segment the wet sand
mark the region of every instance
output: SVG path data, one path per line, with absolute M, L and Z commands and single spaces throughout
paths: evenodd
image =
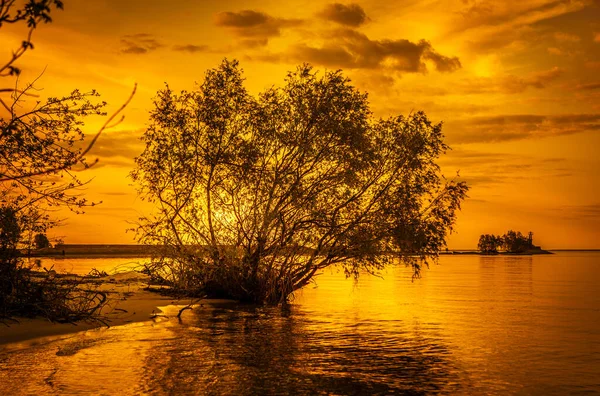
M 97 321 L 82 321 L 74 324 L 66 323 L 53 323 L 43 318 L 15 318 L 19 322 L 10 321 L 0 322 L 0 350 L 2 345 L 27 342 L 36 339 L 43 343 L 43 338 L 69 334 L 102 327 L 123 325 L 131 323 L 147 321 L 164 315 L 164 307 L 169 306 L 183 307 L 197 301 L 188 299 L 176 299 L 143 289 L 148 287 L 148 275 L 133 272 L 129 272 L 100 278 L 100 284 L 99 289 L 108 293 L 109 301 L 101 310 L 101 320 L 107 324 Z

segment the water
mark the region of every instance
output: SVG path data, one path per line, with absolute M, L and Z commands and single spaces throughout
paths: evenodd
M 300 292 L 289 309 L 257 307 L 232 304 L 206 305 L 184 313 L 181 323 L 175 317 L 42 340 L 23 349 L 9 345 L 0 350 L 0 395 L 38 394 L 232 394 L 516 394 L 555 395 L 600 393 L 600 253 L 568 252 L 549 256 L 513 257 L 445 256 L 419 280 L 411 282 L 410 271 L 401 267 L 390 268 L 379 278 L 365 275 L 357 284 L 335 271 L 327 271 L 317 279 L 317 283 Z M 111 261 L 93 262 L 96 269 L 108 269 Z M 167 313 L 173 317 L 178 310 L 172 306 Z M 61 265 L 75 265 L 65 259 Z

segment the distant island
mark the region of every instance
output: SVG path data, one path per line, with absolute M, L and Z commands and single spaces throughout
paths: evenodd
M 510 230 L 503 235 L 484 234 L 480 236 L 478 244 L 478 253 L 486 255 L 495 255 L 499 254 L 516 255 L 548 254 L 552 254 L 551 252 L 544 250 L 539 246 L 533 245 L 533 232 L 530 231 L 526 237 L 524 234 Z

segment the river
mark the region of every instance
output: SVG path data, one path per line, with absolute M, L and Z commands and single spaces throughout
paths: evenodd
M 553 255 L 509 257 L 453 255 L 441 256 L 439 264 L 423 271 L 423 277 L 412 282 L 411 271 L 401 266 L 388 268 L 380 277 L 364 275 L 356 283 L 337 270 L 326 271 L 297 295 L 288 309 L 231 304 L 206 304 L 183 314 L 181 322 L 173 318 L 176 308 L 166 308 L 168 318 L 51 338 L 22 348 L 0 347 L 0 395 L 83 394 L 135 395 L 140 394 L 258 395 L 267 394 L 482 394 L 557 395 L 600 393 L 600 252 L 560 252 Z M 101 270 L 126 265 L 133 259 L 47 259 L 42 265 L 79 272 L 93 268 Z

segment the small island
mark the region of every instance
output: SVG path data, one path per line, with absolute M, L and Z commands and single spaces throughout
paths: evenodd
M 545 254 L 552 254 L 551 252 L 544 250 L 539 246 L 533 245 L 533 232 L 530 231 L 526 237 L 523 233 L 510 230 L 503 235 L 484 234 L 480 236 L 478 244 L 478 250 L 480 254 L 489 255 L 505 254 L 510 255 L 522 255 Z

